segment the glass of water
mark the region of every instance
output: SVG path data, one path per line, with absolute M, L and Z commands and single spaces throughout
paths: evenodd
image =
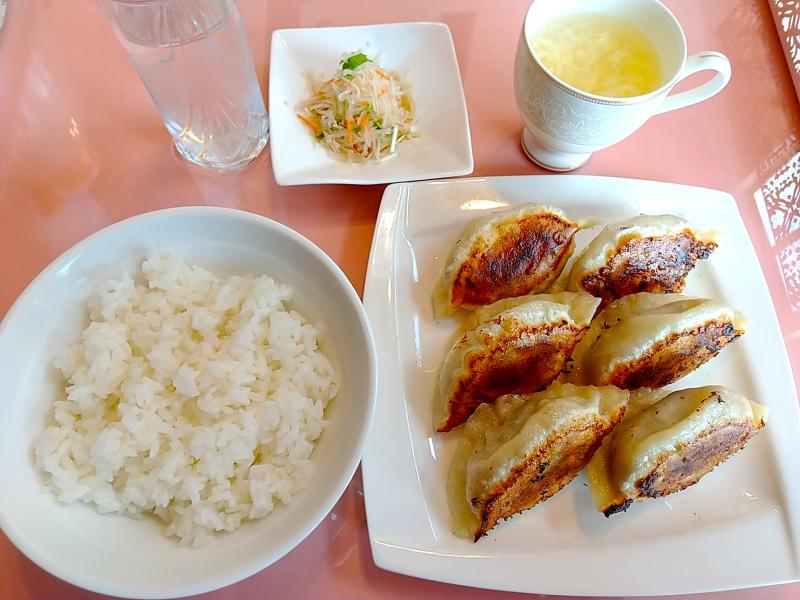
M 220 171 L 240 169 L 257 157 L 268 141 L 268 118 L 242 22 L 234 0 L 97 0 L 148 90 L 179 153 L 193 163 Z

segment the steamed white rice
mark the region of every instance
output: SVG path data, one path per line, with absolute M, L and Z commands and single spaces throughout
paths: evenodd
M 208 541 L 216 531 L 235 531 L 245 520 L 266 517 L 278 503 L 288 504 L 312 476 L 311 453 L 326 423 L 323 409 L 337 393 L 337 377 L 331 364 L 318 347 L 318 330 L 298 313 L 286 307 L 293 290 L 265 275 L 221 278 L 201 267 L 185 264 L 180 258 L 147 256 L 137 279 L 127 276 L 101 284 L 89 305 L 89 323 L 78 342 L 59 357 L 55 364 L 66 380 L 66 399 L 54 402 L 54 425 L 48 427 L 35 442 L 36 463 L 46 474 L 48 486 L 62 502 L 91 502 L 100 513 L 138 514 L 153 513 L 167 523 L 166 533 L 196 547 Z

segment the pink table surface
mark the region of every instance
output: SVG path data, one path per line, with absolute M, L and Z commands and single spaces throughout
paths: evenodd
M 328 186 L 279 188 L 271 175 L 269 148 L 244 172 L 228 175 L 210 174 L 179 160 L 145 90 L 115 38 L 92 1 L 10 0 L 5 26 L 0 32 L 0 305 L 1 316 L 38 271 L 70 245 L 110 223 L 153 209 L 196 204 L 228 206 L 263 214 L 289 225 L 321 246 L 339 264 L 359 291 L 363 286 L 372 233 L 383 187 Z M 766 0 L 666 0 L 686 29 L 690 52 L 712 49 L 726 53 L 733 63 L 733 79 L 724 93 L 701 105 L 655 118 L 628 140 L 597 155 L 578 173 L 661 180 L 726 190 L 735 196 L 767 278 L 796 374 L 800 374 L 800 111 Z M 467 99 L 477 176 L 544 173 L 525 158 L 517 142 L 521 127 L 513 99 L 511 77 L 514 48 L 528 0 L 418 0 L 390 1 L 244 0 L 239 2 L 262 85 L 266 89 L 271 31 L 282 27 L 324 26 L 421 20 L 446 22 L 453 32 Z M 513 594 L 473 590 L 383 572 L 371 562 L 360 471 L 335 508 L 309 538 L 279 562 L 239 584 L 202 596 L 214 600 L 249 598 L 513 598 Z M 35 566 L 0 533 L 0 599 L 85 599 L 101 597 L 64 583 Z M 790 599 L 800 597 L 800 584 L 705 595 L 720 600 Z

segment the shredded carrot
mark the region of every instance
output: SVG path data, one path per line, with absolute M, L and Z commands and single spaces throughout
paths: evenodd
M 379 76 L 386 80 L 391 80 L 391 78 L 382 71 L 380 69 L 376 68 L 375 71 Z
M 311 128 L 315 135 L 317 134 L 318 130 L 317 126 L 310 120 L 298 113 L 296 115 L 299 120 L 310 128 Z
M 345 124 L 348 134 L 348 141 L 352 146 L 353 140 L 353 136 L 352 121 L 348 119 L 345 120 Z
M 358 123 L 359 127 L 363 128 L 367 121 L 369 117 L 369 113 L 365 112 L 362 117 Z

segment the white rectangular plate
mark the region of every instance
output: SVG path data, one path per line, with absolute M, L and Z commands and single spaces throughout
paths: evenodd
M 371 184 L 439 178 L 472 173 L 473 163 L 467 109 L 453 41 L 449 28 L 442 23 L 398 23 L 366 26 L 277 30 L 273 32 L 270 63 L 269 102 L 273 173 L 279 185 L 329 183 Z M 413 130 L 420 135 L 399 145 L 395 156 L 377 162 L 361 163 L 346 163 L 333 156 L 318 143 L 297 117 L 297 105 L 312 93 L 306 81 L 312 73 L 330 77 L 338 70 L 342 54 L 359 50 L 377 60 L 384 69 L 397 72 L 408 82 L 416 106 L 417 120 Z
M 686 593 L 756 586 L 800 579 L 798 536 L 800 532 L 800 426 L 796 393 L 786 352 L 763 275 L 732 196 L 718 191 L 656 182 L 581 176 L 508 177 L 392 185 L 384 193 L 372 249 L 364 297 L 379 354 L 379 392 L 376 412 L 362 464 L 370 539 L 377 566 L 408 575 L 464 585 L 514 591 L 579 595 L 647 595 Z M 677 214 L 701 228 L 720 231 L 720 247 L 691 273 L 685 294 L 719 298 L 747 314 L 749 331 L 720 355 L 670 388 L 675 389 L 708 384 L 724 384 L 770 407 L 769 425 L 744 450 L 688 490 L 664 498 L 637 503 L 625 513 L 606 518 L 593 507 L 583 474 L 550 500 L 502 524 L 477 543 L 455 537 L 450 530 L 445 490 L 446 474 L 459 433 L 434 434 L 431 411 L 439 369 L 459 317 L 434 321 L 430 299 L 434 281 L 467 222 L 496 207 L 531 201 L 562 207 L 571 218 L 598 217 L 607 223 L 639 214 Z M 578 251 L 600 228 L 579 233 Z

